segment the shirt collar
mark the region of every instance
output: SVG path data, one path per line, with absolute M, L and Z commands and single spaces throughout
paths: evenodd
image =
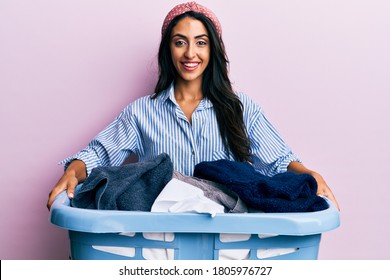
M 162 101 L 165 102 L 168 100 L 169 100 L 175 104 L 175 105 L 179 106 L 176 101 L 174 94 L 174 82 L 172 82 L 168 88 L 164 91 L 164 93 L 162 97 Z M 211 101 L 207 98 L 203 98 L 199 105 L 198 104 L 198 109 L 203 109 L 203 110 L 208 108 L 213 107 L 213 105 Z

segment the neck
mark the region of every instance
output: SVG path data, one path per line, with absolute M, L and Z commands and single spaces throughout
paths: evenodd
M 203 98 L 202 85 L 202 81 L 186 81 L 178 79 L 175 83 L 175 97 L 176 99 L 187 100 L 200 100 Z

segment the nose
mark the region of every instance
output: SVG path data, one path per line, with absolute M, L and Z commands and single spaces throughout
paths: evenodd
M 186 58 L 191 59 L 195 57 L 195 46 L 194 48 L 193 44 L 188 44 L 188 46 L 186 50 L 185 55 Z

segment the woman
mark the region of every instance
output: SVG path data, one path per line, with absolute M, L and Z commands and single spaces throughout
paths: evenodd
M 252 163 L 257 170 L 263 174 L 270 176 L 289 170 L 298 173 L 307 173 L 313 175 L 318 184 L 317 194 L 326 196 L 338 206 L 337 201 L 321 175 L 305 167 L 284 142 L 265 117 L 261 108 L 247 96 L 233 91 L 228 75 L 228 62 L 221 34 L 220 22 L 210 10 L 194 2 L 177 5 L 169 12 L 164 21 L 158 58 L 159 64 L 159 78 L 153 95 L 140 98 L 127 106 L 115 120 L 92 140 L 87 147 L 75 155 L 64 160 L 65 172 L 50 193 L 47 205 L 50 208 L 56 196 L 66 189 L 69 198 L 73 198 L 75 187 L 86 178 L 94 167 L 107 165 L 120 165 L 132 153 L 136 153 L 140 161 L 149 160 L 164 152 L 168 154 L 172 160 L 174 169 L 186 175 L 192 175 L 195 165 L 203 161 L 226 159 Z

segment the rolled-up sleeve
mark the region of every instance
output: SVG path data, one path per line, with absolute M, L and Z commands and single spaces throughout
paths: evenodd
M 131 152 L 135 152 L 139 149 L 140 135 L 137 126 L 135 117 L 131 114 L 131 104 L 119 114 L 120 115 L 102 131 L 83 149 L 74 155 L 67 158 L 61 161 L 60 164 L 63 164 L 65 170 L 73 160 L 77 159 L 83 161 L 86 165 L 88 175 L 90 174 L 93 168 L 100 166 L 117 166 L 122 164 Z
M 278 173 L 286 172 L 289 164 L 293 161 L 301 162 L 298 156 L 294 154 L 290 148 L 281 137 L 280 135 L 266 117 L 261 107 L 253 102 L 249 97 L 242 95 L 241 98 L 244 108 L 244 121 L 246 124 L 248 135 L 251 142 L 251 151 L 253 155 L 252 159 L 255 167 L 258 171 L 265 175 L 272 176 Z

